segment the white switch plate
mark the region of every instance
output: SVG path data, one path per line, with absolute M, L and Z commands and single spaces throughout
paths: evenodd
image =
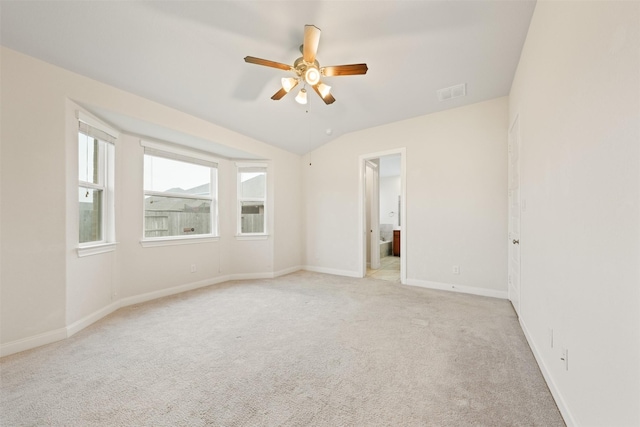
M 460 267 L 458 265 L 454 265 L 453 268 L 453 274 L 457 274 L 456 275 L 460 274 Z

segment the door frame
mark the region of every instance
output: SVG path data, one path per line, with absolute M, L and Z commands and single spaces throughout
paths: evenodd
M 377 152 L 360 155 L 358 159 L 359 188 L 358 193 L 358 233 L 360 245 L 358 245 L 359 273 L 359 277 L 365 277 L 367 272 L 366 263 L 366 249 L 367 239 L 366 237 L 369 232 L 366 228 L 366 217 L 365 176 L 366 170 L 365 161 L 391 155 L 395 155 L 399 154 L 401 159 L 401 169 L 400 173 L 401 183 L 401 203 L 400 222 L 402 231 L 400 256 L 401 274 L 401 283 L 406 285 L 407 279 L 407 260 L 408 256 L 407 249 L 408 231 L 406 203 L 407 205 L 406 188 L 406 147 Z
M 379 205 L 379 165 L 373 161 L 377 159 L 369 159 L 365 161 L 365 230 L 369 228 L 369 232 L 364 236 L 369 238 L 370 258 L 370 269 L 380 269 L 379 228 L 380 230 Z M 368 184 L 371 184 L 370 198 L 366 204 Z M 371 168 L 371 183 L 366 176 L 367 168 Z M 367 227 L 367 218 L 369 221 L 369 227 Z M 378 239 L 373 237 L 378 235 Z
M 521 168 L 522 146 L 520 136 L 520 129 L 519 114 L 516 114 L 513 121 L 510 125 L 508 133 L 508 159 L 509 163 L 508 168 L 508 231 L 508 251 L 507 276 L 508 298 L 512 305 L 517 315 L 521 317 L 522 279 L 521 281 L 522 255 L 520 244 L 522 233 L 522 203 Z M 518 200 L 517 207 L 513 207 L 511 192 L 512 167 L 517 169 L 518 184 Z M 517 238 L 518 264 L 517 277 L 513 277 L 512 261 L 512 247 L 514 238 Z M 518 209 L 518 236 L 512 234 L 512 209 Z M 513 149 L 513 145 L 516 145 L 518 155 L 517 164 L 512 166 L 511 158 L 511 153 Z M 514 281 L 517 281 L 517 286 L 513 286 Z

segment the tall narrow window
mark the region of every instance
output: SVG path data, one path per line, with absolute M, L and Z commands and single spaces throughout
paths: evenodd
M 79 219 L 79 245 L 83 246 L 114 242 L 114 199 L 113 195 L 114 169 L 114 144 L 117 132 L 103 126 L 94 119 L 79 113 L 78 148 L 78 183 Z
M 266 165 L 262 164 L 253 165 L 251 164 L 238 164 L 238 235 L 249 235 L 266 234 L 266 210 L 267 188 L 267 170 Z
M 192 154 L 186 155 L 150 147 L 145 141 L 144 170 L 144 238 L 169 238 L 193 236 L 217 236 L 217 164 L 205 155 Z

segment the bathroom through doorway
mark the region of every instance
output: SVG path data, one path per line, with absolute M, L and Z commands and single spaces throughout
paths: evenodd
M 363 214 L 362 220 L 363 232 L 363 276 L 401 283 L 406 283 L 406 243 L 404 237 L 406 226 L 406 219 L 404 191 L 404 149 L 370 156 L 363 156 L 361 164 L 363 181 L 361 203 Z

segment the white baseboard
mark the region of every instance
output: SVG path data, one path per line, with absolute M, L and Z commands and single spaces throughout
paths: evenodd
M 225 282 L 231 280 L 229 275 L 206 279 L 199 281 L 160 290 L 124 298 L 120 300 L 120 307 L 124 307 L 149 301 L 168 296 L 204 287 Z
M 359 278 L 362 276 L 357 272 L 345 270 L 340 270 L 328 268 L 305 265 L 301 268 L 307 271 L 314 272 L 329 274 L 334 275 L 350 277 Z
M 303 269 L 303 267 L 299 265 L 297 266 L 296 266 L 284 269 L 278 271 L 273 273 L 273 278 L 279 277 L 285 275 L 299 271 Z
M 253 273 L 233 274 L 229 275 L 229 280 L 244 280 L 265 279 L 269 279 L 274 277 L 274 273 L 268 273 L 260 272 L 258 273 Z
M 507 291 L 500 291 L 482 288 L 443 283 L 416 279 L 407 279 L 406 284 L 412 286 L 422 287 L 424 288 L 442 290 L 490 297 L 504 299 L 508 299 L 508 295 Z
M 568 427 L 573 427 L 578 425 L 570 411 L 562 395 L 552 377 L 543 359 L 539 350 L 531 336 L 522 318 L 520 316 L 519 321 L 522 330 L 529 345 L 551 393 L 565 422 Z
M 148 293 L 125 298 L 115 301 L 104 307 L 63 328 L 58 329 L 7 343 L 0 346 L 0 357 L 20 352 L 65 339 L 71 336 L 110 314 L 120 308 L 191 290 L 212 285 L 230 280 L 228 275 L 213 278 Z
M 269 279 L 278 277 L 298 271 L 303 268 L 300 266 L 296 266 L 288 268 L 274 272 L 249 273 L 241 274 L 233 274 L 229 276 L 229 280 L 241 280 L 264 279 Z
M 0 345 L 0 357 L 20 352 L 65 339 L 73 335 L 122 307 L 138 304 L 179 293 L 225 282 L 231 280 L 238 280 L 272 278 L 277 277 L 301 270 L 302 266 L 296 266 L 271 273 L 257 273 L 226 275 L 212 278 L 138 295 L 122 298 L 96 311 L 65 327 Z
M 88 315 L 66 327 L 66 331 L 67 333 L 65 338 L 70 337 L 76 333 L 87 327 L 106 316 L 112 313 L 121 307 L 121 300 L 112 303 L 107 306 L 100 309 Z
M 357 278 L 361 277 L 357 272 L 310 266 L 305 266 L 296 266 L 271 273 L 254 273 L 225 275 L 147 293 L 124 298 L 113 302 L 107 306 L 102 308 L 63 328 L 14 341 L 0 346 L 0 357 L 16 353 L 67 338 L 71 336 L 120 308 L 149 301 L 183 292 L 232 280 L 243 280 L 273 278 L 294 272 L 302 269 L 313 272 Z M 498 291 L 412 279 L 408 279 L 407 284 L 413 286 L 452 291 L 506 299 L 508 293 Z
M 29 337 L 9 342 L 0 346 L 0 357 L 2 357 L 48 344 L 67 338 L 67 332 L 66 328 L 60 328 L 58 329 L 39 334 Z

